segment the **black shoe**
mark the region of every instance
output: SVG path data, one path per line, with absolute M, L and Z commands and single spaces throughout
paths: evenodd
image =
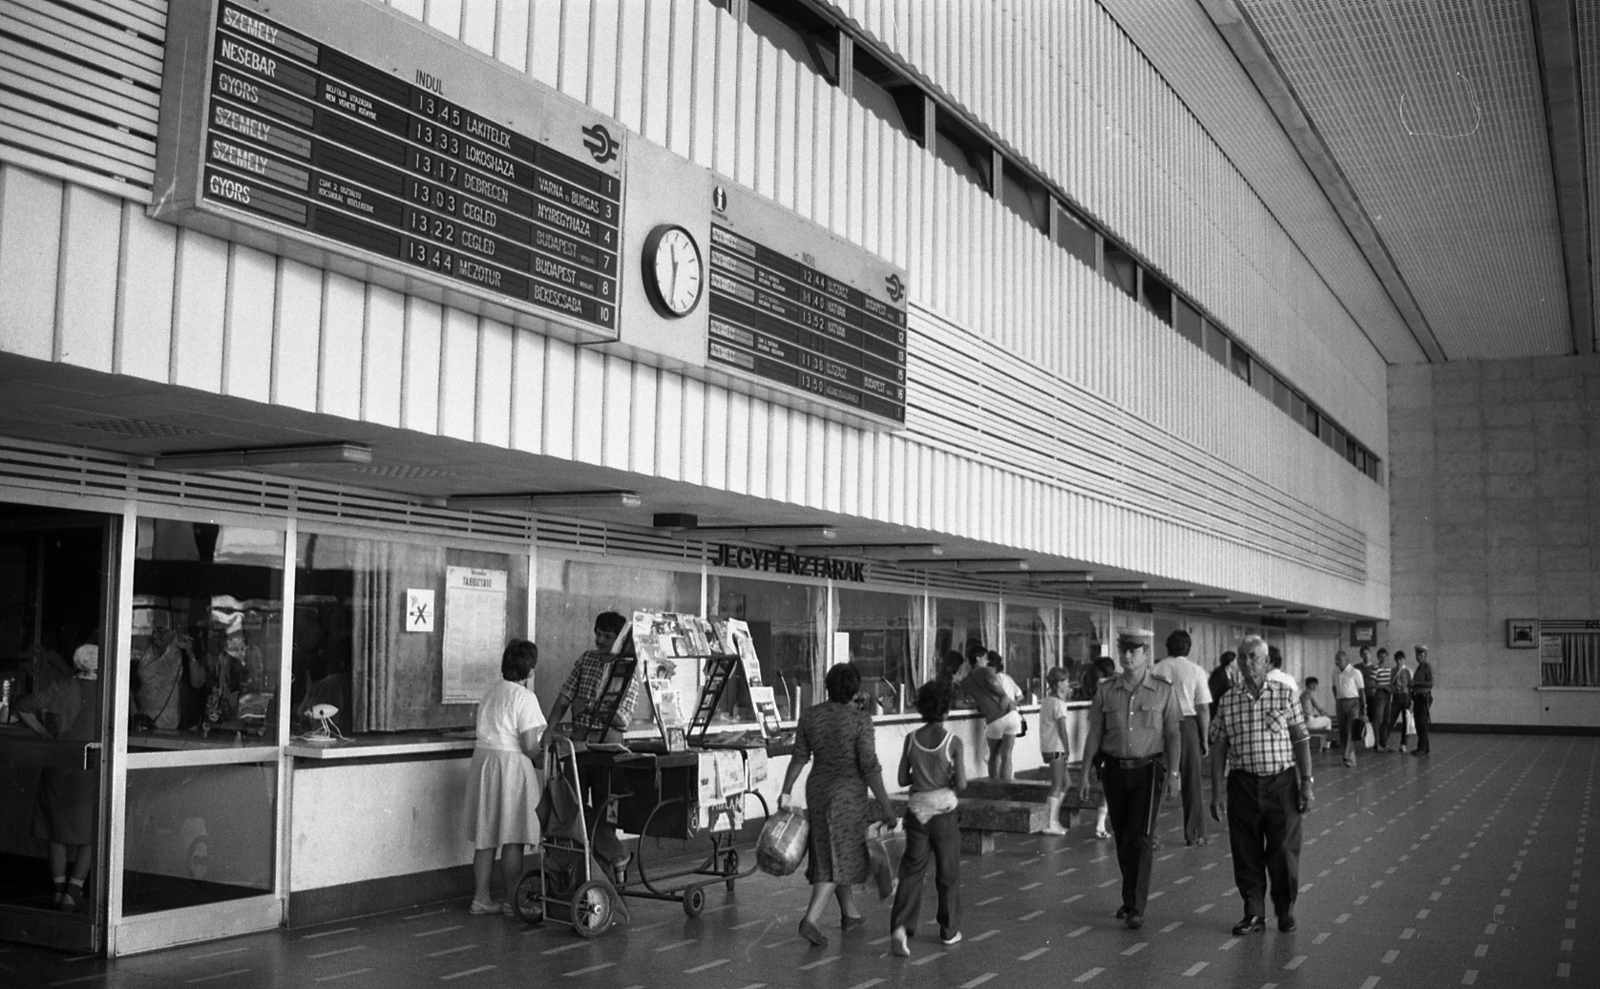
M 866 922 L 864 916 L 859 915 L 855 916 L 847 916 L 841 915 L 840 927 L 844 930 L 853 930 L 864 926 Z
M 1257 932 L 1265 931 L 1265 921 L 1262 915 L 1246 915 L 1232 929 L 1232 933 L 1237 936 L 1242 936 Z
M 1124 906 L 1119 907 L 1115 914 L 1115 918 L 1121 920 L 1126 918 L 1133 912 L 1130 907 L 1124 905 Z
M 1293 933 L 1297 928 L 1297 921 L 1292 913 L 1279 915 L 1277 922 L 1279 931 L 1283 933 Z
M 1126 915 L 1124 922 L 1126 927 L 1131 930 L 1137 930 L 1142 928 L 1143 924 L 1143 919 L 1142 914 L 1136 911 L 1129 911 Z

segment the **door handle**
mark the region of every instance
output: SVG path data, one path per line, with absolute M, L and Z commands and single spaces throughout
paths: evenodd
M 85 744 L 83 754 L 83 770 L 88 771 L 98 768 L 99 760 L 99 754 L 102 749 L 102 743 L 98 742 L 90 742 Z

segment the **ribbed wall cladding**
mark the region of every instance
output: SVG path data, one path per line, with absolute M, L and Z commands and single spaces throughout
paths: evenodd
M 739 181 L 911 271 L 910 413 L 904 433 L 864 431 L 147 219 L 138 194 L 89 181 L 64 143 L 0 147 L 0 346 L 0 350 L 315 412 L 570 459 L 1050 554 L 1368 614 L 1387 611 L 1388 496 L 1218 364 L 914 143 L 704 0 L 413 2 L 395 7 L 607 113 L 651 140 Z M 1292 352 L 1298 382 L 1342 420 L 1351 405 L 1383 399 L 1383 369 L 1349 321 L 1328 292 L 1305 287 L 1309 268 L 1193 119 L 1100 7 L 1040 2 L 1025 5 L 873 3 L 852 14 L 978 113 L 1199 300 L 1261 338 L 1248 341 L 1271 360 Z M 0 0 L 0 15 L 83 4 Z M 1360 437 L 1382 453 L 1384 429 Z M 944 16 L 963 18 L 960 34 L 945 32 Z

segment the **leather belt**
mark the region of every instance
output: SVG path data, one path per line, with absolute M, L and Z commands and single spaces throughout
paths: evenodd
M 1282 775 L 1284 773 L 1294 769 L 1294 765 L 1290 764 L 1278 770 L 1267 773 L 1256 773 L 1248 770 L 1240 769 L 1232 770 L 1235 772 L 1261 780 L 1270 780 Z

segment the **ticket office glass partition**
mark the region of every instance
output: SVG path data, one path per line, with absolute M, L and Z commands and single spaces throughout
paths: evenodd
M 273 927 L 282 920 L 282 905 L 277 895 L 284 721 L 280 706 L 284 696 L 286 530 L 265 519 L 238 522 L 139 517 L 132 542 L 131 578 L 126 771 L 112 950 L 122 954 Z
M 92 954 L 103 948 L 106 914 L 107 784 L 103 745 L 110 717 L 108 684 L 118 667 L 115 656 L 103 647 L 114 601 L 113 563 L 119 519 L 105 515 L 0 502 L 0 938 Z

